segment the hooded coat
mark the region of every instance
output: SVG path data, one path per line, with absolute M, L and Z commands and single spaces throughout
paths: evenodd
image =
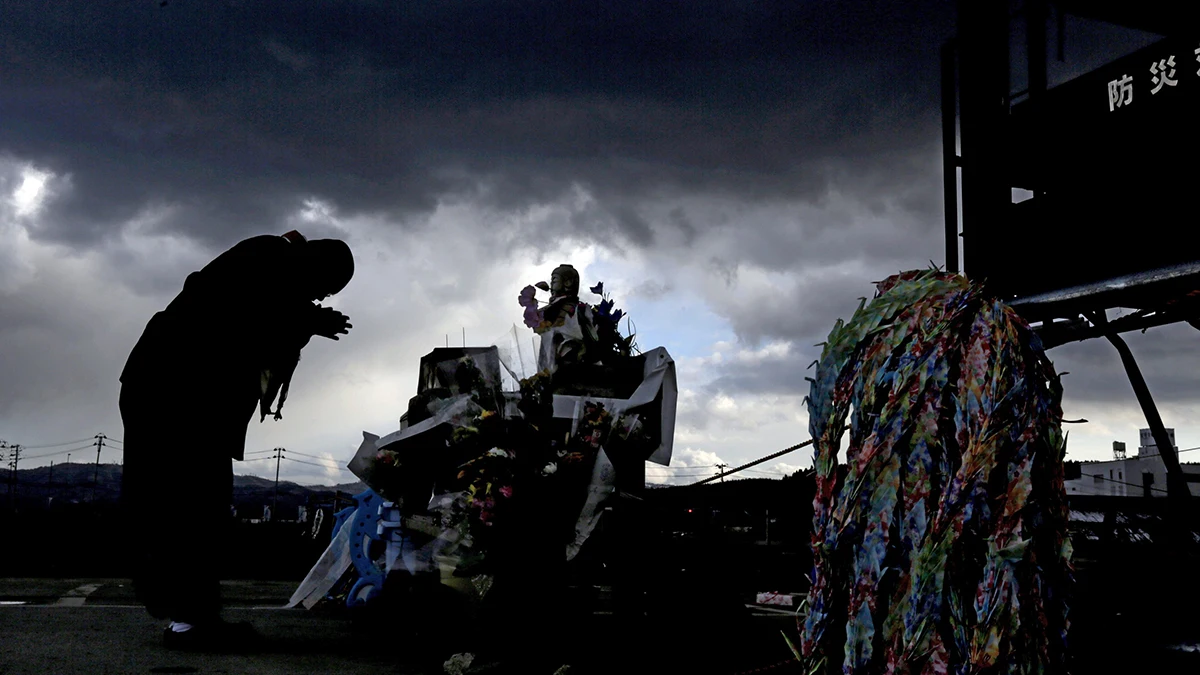
M 266 235 L 242 241 L 187 278 L 179 295 L 162 311 L 153 316 L 129 356 L 121 376 L 120 408 L 124 424 L 124 460 L 121 501 L 128 519 L 128 552 L 135 591 L 152 616 L 196 625 L 216 620 L 220 612 L 220 585 L 232 503 L 232 459 L 243 460 L 247 425 L 258 406 L 265 415 L 275 395 L 286 396 L 287 383 L 303 348 L 313 336 L 323 310 L 313 302 L 312 256 L 303 255 L 303 247 L 313 245 L 294 232 L 282 237 Z
M 233 459 L 243 460 L 247 424 L 258 406 L 264 417 L 277 394 L 286 399 L 286 385 L 310 337 L 319 307 L 306 294 L 305 271 L 299 251 L 305 240 L 266 235 L 245 239 L 187 278 L 179 295 L 151 319 L 129 357 L 121 378 L 124 399 L 134 398 L 134 417 L 149 416 L 177 427 L 184 425 L 203 433 L 211 447 L 219 448 Z

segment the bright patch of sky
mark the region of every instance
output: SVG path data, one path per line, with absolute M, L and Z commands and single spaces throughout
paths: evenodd
M 730 344 L 735 338 L 727 320 L 714 313 L 699 293 L 688 287 L 671 286 L 671 292 L 654 295 L 637 292 L 653 284 L 661 284 L 665 287 L 672 280 L 653 278 L 655 267 L 646 265 L 640 260 L 607 257 L 598 259 L 586 268 L 585 287 L 602 281 L 606 293 L 613 299 L 615 307 L 626 312 L 637 334 L 637 343 L 643 351 L 660 346 L 665 347 L 677 363 L 695 363 Z M 713 375 L 702 368 L 687 368 L 681 376 L 680 388 L 691 388 L 708 382 Z M 602 299 L 585 288 L 581 297 L 586 301 L 596 303 Z M 630 325 L 623 320 L 620 328 L 624 334 Z
M 11 199 L 16 211 L 17 216 L 29 216 L 37 212 L 45 195 L 46 184 L 51 174 L 27 167 L 22 171 L 20 184 L 13 193 Z

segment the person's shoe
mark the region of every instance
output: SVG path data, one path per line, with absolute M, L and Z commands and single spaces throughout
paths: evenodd
M 163 638 L 165 647 L 170 650 L 208 652 L 243 653 L 263 648 L 263 637 L 247 622 L 228 623 L 223 620 L 211 623 L 196 625 L 185 631 L 177 632 L 168 627 L 164 631 Z

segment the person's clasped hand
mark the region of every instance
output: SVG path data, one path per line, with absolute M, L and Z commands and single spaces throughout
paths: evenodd
M 338 335 L 346 335 L 352 326 L 347 315 L 328 307 L 321 307 L 317 314 L 313 334 L 337 341 L 339 339 Z

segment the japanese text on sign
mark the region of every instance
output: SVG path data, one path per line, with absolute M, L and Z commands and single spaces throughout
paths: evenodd
M 1173 54 L 1165 58 L 1154 61 L 1149 65 L 1150 79 L 1150 95 L 1156 95 L 1165 87 L 1175 87 L 1178 83 L 1175 60 Z M 1134 78 L 1127 74 L 1123 74 L 1120 78 L 1112 80 L 1107 83 L 1107 90 L 1109 111 L 1113 112 L 1118 108 L 1129 106 L 1133 102 L 1134 86 Z M 1200 48 L 1196 48 L 1194 52 L 1197 62 L 1200 63 Z M 1200 77 L 1200 69 L 1195 72 Z

